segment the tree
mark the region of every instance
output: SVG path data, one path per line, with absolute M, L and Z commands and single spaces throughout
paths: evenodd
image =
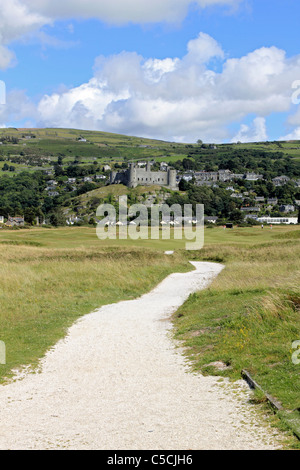
M 26 221 L 29 224 L 33 225 L 34 221 L 36 217 L 35 209 L 33 208 L 26 208 L 24 212 L 25 223 Z
M 62 176 L 65 174 L 64 170 L 62 166 L 58 164 L 55 164 L 54 167 L 55 176 L 57 177 Z
M 244 221 L 244 215 L 239 209 L 235 209 L 230 213 L 229 217 L 232 222 L 240 223 Z
M 65 217 L 61 208 L 57 208 L 50 214 L 49 221 L 50 219 L 50 224 L 56 227 L 66 225 L 66 217 Z
M 189 182 L 182 178 L 179 183 L 179 190 L 182 191 L 187 191 L 190 187 L 190 186 Z

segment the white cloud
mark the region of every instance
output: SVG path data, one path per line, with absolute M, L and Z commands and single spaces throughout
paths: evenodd
M 286 141 L 293 140 L 300 140 L 300 127 L 297 127 L 290 133 L 286 135 L 279 138 L 278 140 Z
M 140 23 L 148 23 L 165 21 L 168 22 L 177 22 L 182 20 L 186 14 L 190 4 L 197 4 L 201 8 L 217 5 L 235 6 L 241 2 L 241 0 L 153 0 L 112 0 L 108 1 L 102 0 L 65 0 L 22 0 L 25 5 L 33 11 L 54 19 L 63 18 L 74 18 L 78 17 L 85 18 L 98 18 L 109 23 L 125 23 L 129 22 Z
M 149 80 L 150 82 L 157 83 L 161 80 L 164 75 L 169 73 L 174 72 L 179 65 L 181 61 L 177 58 L 174 59 L 168 58 L 162 60 L 156 59 L 149 59 L 144 63 L 143 68 L 145 74 L 145 78 Z
M 187 44 L 187 54 L 183 58 L 146 59 L 135 53 L 123 53 L 109 57 L 100 57 L 95 61 L 94 77 L 82 86 L 46 97 L 39 103 L 39 125 L 50 126 L 87 128 L 172 140 L 178 138 L 186 142 L 193 142 L 200 138 L 205 141 L 244 140 L 267 140 L 267 132 L 265 118 L 274 112 L 288 112 L 291 108 L 292 83 L 300 74 L 300 60 L 299 55 L 288 59 L 284 51 L 273 47 L 259 49 L 241 58 L 232 58 L 225 60 L 222 48 L 215 40 L 206 34 L 200 33 L 198 37 Z M 242 125 L 237 136 L 230 135 L 229 126 L 234 123 L 242 122 L 251 114 L 257 115 L 251 126 Z M 209 68 L 210 58 L 221 61 L 223 68 L 218 74 Z M 293 122 L 294 126 L 300 127 L 300 120 Z
M 0 44 L 0 69 L 6 69 L 12 65 L 15 59 L 15 54 L 10 50 L 6 47 Z
M 4 69 L 11 65 L 15 57 L 13 52 L 9 50 L 7 46 L 14 40 L 21 38 L 24 35 L 39 28 L 49 22 L 51 21 L 39 13 L 30 11 L 25 4 L 18 0 L 0 0 L 0 68 Z
M 36 29 L 49 22 L 50 20 L 44 16 L 38 11 L 33 12 L 29 10 L 25 3 L 20 0 L 0 0 L 0 37 L 2 43 L 6 44 L 35 29 Z
M 265 118 L 257 117 L 253 121 L 251 126 L 246 125 L 242 124 L 238 133 L 232 140 L 232 142 L 258 142 L 265 141 L 268 139 L 266 126 L 266 122 Z
M 289 116 L 287 120 L 287 127 L 291 130 L 287 134 L 280 137 L 279 140 L 300 140 L 300 106 L 298 103 L 295 113 Z
M 13 52 L 8 49 L 8 45 L 13 41 L 21 38 L 30 33 L 39 31 L 41 27 L 52 23 L 56 20 L 78 18 L 97 18 L 105 22 L 115 24 L 133 23 L 176 22 L 183 20 L 190 4 L 198 4 L 199 8 L 203 8 L 215 5 L 224 5 L 231 6 L 239 4 L 242 0 L 143 0 L 84 0 L 36 0 L 0 0 L 0 68 L 4 69 L 13 64 L 14 56 Z M 58 41 L 54 39 L 41 35 L 42 42 L 58 46 Z
M 227 129 L 230 124 L 244 121 L 250 113 L 260 117 L 250 126 L 241 126 L 239 133 L 234 139 L 260 139 L 266 136 L 265 117 L 274 112 L 289 112 L 292 105 L 292 85 L 300 76 L 300 56 L 287 58 L 285 51 L 274 47 L 262 47 L 240 58 L 226 58 L 221 46 L 208 34 L 201 32 L 198 37 L 188 42 L 186 55 L 181 58 L 144 58 L 135 53 L 123 53 L 109 57 L 100 57 L 95 60 L 94 75 L 87 83 L 73 89 L 60 91 L 50 96 L 44 96 L 36 108 L 22 95 L 22 116 L 26 109 L 39 125 L 86 128 L 136 134 L 173 140 L 177 137 L 185 141 L 206 140 L 220 141 L 233 138 Z M 70 47 L 71 43 L 63 44 L 39 31 L 42 26 L 61 18 L 96 17 L 104 21 L 117 23 L 126 22 L 178 21 L 184 17 L 191 0 L 114 0 L 108 1 L 82 0 L 0 0 L 0 68 L 6 68 L 16 59 L 9 47 L 11 42 L 33 32 L 39 40 L 60 47 Z M 199 9 L 214 5 L 235 6 L 241 0 L 197 0 Z M 297 112 L 288 123 L 291 127 L 290 135 L 298 134 L 300 126 L 300 113 Z M 212 59 L 224 66 L 218 74 L 209 66 Z M 15 116 L 17 112 L 12 99 L 5 113 L 10 116 Z
M 37 108 L 39 118 L 44 125 L 48 125 L 52 127 L 68 127 L 75 127 L 93 129 L 98 128 L 104 116 L 107 106 L 115 100 L 127 99 L 129 96 L 126 92 L 120 93 L 115 93 L 107 89 L 106 84 L 93 77 L 89 82 L 66 92 L 60 94 L 56 93 L 50 96 L 47 95 L 42 98 Z
M 186 59 L 194 63 L 194 64 L 199 63 L 207 63 L 211 59 L 217 57 L 222 58 L 224 57 L 224 53 L 221 47 L 216 40 L 207 34 L 201 32 L 196 39 L 189 41 L 187 46 L 188 52 Z
M 28 98 L 23 90 L 14 90 L 6 94 L 6 102 L 5 106 L 0 106 L 0 127 L 11 127 L 11 123 L 16 122 L 21 122 L 25 120 L 30 120 L 33 124 L 38 118 L 38 113 L 36 107 L 32 101 Z

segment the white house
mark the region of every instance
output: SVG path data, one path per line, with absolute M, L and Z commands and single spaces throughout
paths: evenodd
M 241 207 L 240 211 L 241 210 L 243 212 L 260 212 L 260 207 Z
M 290 212 L 294 212 L 295 210 L 295 206 L 290 204 L 284 204 L 279 207 L 280 212 L 288 213 Z
M 160 170 L 163 171 L 167 171 L 167 170 L 169 166 L 169 164 L 165 162 L 161 162 L 160 165 Z
M 205 222 L 209 223 L 216 224 L 218 220 L 218 217 L 214 216 L 205 216 L 204 219 Z
M 289 182 L 290 180 L 290 178 L 284 175 L 276 177 L 275 178 L 271 180 L 275 186 L 281 186 Z
M 0 224 L 4 224 L 4 217 L 2 216 L 0 216 Z
M 245 176 L 245 179 L 248 181 L 257 181 L 263 179 L 263 175 L 251 173 L 247 173 Z
M 278 203 L 278 199 L 276 198 L 268 198 L 267 203 L 271 205 L 277 205 Z
M 298 222 L 298 218 L 296 217 L 261 217 L 257 218 L 257 221 L 264 224 L 297 224 Z
M 73 225 L 78 222 L 82 220 L 76 216 L 72 216 L 70 217 L 66 220 L 67 225 Z

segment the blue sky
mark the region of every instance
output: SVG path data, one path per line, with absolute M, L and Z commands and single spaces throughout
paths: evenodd
M 205 141 L 214 142 L 289 139 L 300 139 L 300 110 L 291 100 L 293 82 L 300 79 L 300 45 L 297 35 L 300 6 L 298 0 L 200 0 L 193 2 L 186 0 L 153 0 L 150 4 L 144 0 L 64 0 L 64 2 L 31 0 L 0 0 L 0 79 L 5 82 L 7 90 L 7 105 L 0 105 L 0 126 L 5 127 L 76 127 L 187 142 L 192 142 L 200 138 Z

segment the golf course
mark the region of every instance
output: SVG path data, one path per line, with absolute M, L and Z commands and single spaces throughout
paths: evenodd
M 267 410 L 269 406 L 265 393 L 281 404 L 280 410 L 283 420 L 276 420 L 276 424 L 289 433 L 291 428 L 286 427 L 287 419 L 297 427 L 299 403 L 299 366 L 292 361 L 293 343 L 300 339 L 299 312 L 299 268 L 300 232 L 297 226 L 273 226 L 225 229 L 217 226 L 205 229 L 205 242 L 202 250 L 186 252 L 184 240 L 177 240 L 172 231 L 170 240 L 98 240 L 94 227 L 50 228 L 39 227 L 20 230 L 0 230 L 1 267 L 0 322 L 1 339 L 6 345 L 6 364 L 0 366 L 1 381 L 5 384 L 23 370 L 39 371 L 40 361 L 57 342 L 64 338 L 69 328 L 80 318 L 105 305 L 135 299 L 149 292 L 171 273 L 187 273 L 193 270 L 190 260 L 217 263 L 225 267 L 206 289 L 193 293 L 172 316 L 172 338 L 181 344 L 191 372 L 239 380 L 243 370 L 248 371 L 264 392 L 256 389 L 253 399 Z M 298 447 L 298 441 L 291 432 L 289 446 Z M 175 251 L 171 256 L 164 253 L 168 250 Z

